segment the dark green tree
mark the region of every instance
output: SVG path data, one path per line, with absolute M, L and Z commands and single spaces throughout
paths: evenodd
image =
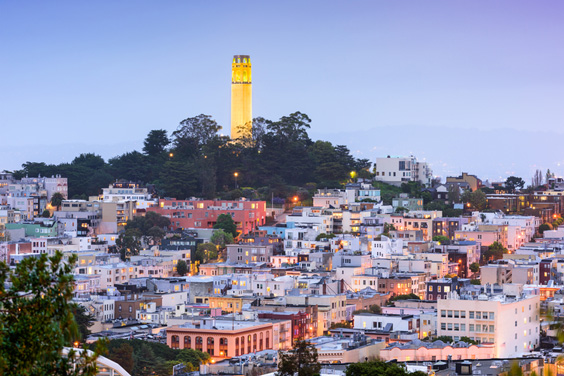
M 470 204 L 470 207 L 476 210 L 481 211 L 487 208 L 487 199 L 485 193 L 479 189 L 473 192 L 468 190 L 463 193 L 462 197 L 462 201 Z
M 133 255 L 138 255 L 141 248 L 141 240 L 142 234 L 139 229 L 134 228 L 132 229 L 128 229 L 121 233 L 116 241 L 116 245 L 122 256 L 122 260 L 127 260 Z
M 51 215 L 50 211 L 46 209 L 42 212 L 41 217 L 44 218 L 49 218 Z
M 216 229 L 210 239 L 211 243 L 212 243 L 221 248 L 226 248 L 224 247 L 228 244 L 232 244 L 234 241 L 232 234 L 226 232 L 222 229 Z
M 179 260 L 177 263 L 176 270 L 177 268 L 177 273 L 181 276 L 183 276 L 187 274 L 188 270 L 188 266 L 185 260 Z
M 450 184 L 448 187 L 447 198 L 449 202 L 449 203 L 453 204 L 455 203 L 459 203 L 461 199 L 460 190 L 460 188 L 455 184 Z
M 145 234 L 145 238 L 149 240 L 154 244 L 159 244 L 161 240 L 165 237 L 166 233 L 166 231 L 162 228 L 157 226 L 153 226 L 148 230 L 146 236 Z
M 65 199 L 63 195 L 59 192 L 56 192 L 52 195 L 50 203 L 52 207 L 57 208 L 55 209 L 60 210 L 60 208 L 64 199 Z
M 491 244 L 486 251 L 482 252 L 483 263 L 487 263 L 489 261 L 494 261 L 503 258 L 503 254 L 509 253 L 508 252 L 508 250 L 501 243 L 496 241 Z
M 474 345 L 478 345 L 478 342 L 474 340 L 473 340 L 466 336 L 462 336 L 460 339 L 460 341 L 468 343 Z
M 147 154 L 146 155 L 154 157 L 163 155 L 166 151 L 166 147 L 171 143 L 167 135 L 167 130 L 160 130 L 151 130 L 148 134 L 144 141 L 143 153 Z
M 409 293 L 411 294 L 405 294 L 392 296 L 389 300 L 389 303 L 393 303 L 394 301 L 403 300 L 412 300 L 410 299 L 420 300 L 420 297 L 417 295 L 413 293 Z
M 439 341 L 439 340 L 446 343 L 451 343 L 453 342 L 453 338 L 450 336 L 446 336 L 442 335 L 444 336 L 439 336 L 434 339 L 433 342 Z
M 195 117 L 187 118 L 181 121 L 177 129 L 173 132 L 171 137 L 174 148 L 173 153 L 175 154 L 179 154 L 184 157 L 196 156 L 201 150 L 203 145 L 205 145 L 215 138 L 220 136 L 217 134 L 222 128 L 219 124 L 208 115 L 201 114 Z
M 506 189 L 511 193 L 515 193 L 516 189 L 521 189 L 524 187 L 525 183 L 523 179 L 519 177 L 513 176 L 511 176 L 506 179 L 505 184 Z
M 475 262 L 473 263 L 471 263 L 469 267 L 471 272 L 474 273 L 475 273 L 479 272 L 480 268 L 480 267 L 479 263 Z
M 298 340 L 295 344 L 292 350 L 279 352 L 279 362 L 277 376 L 311 376 L 319 374 L 322 365 L 318 363 L 318 356 L 316 348 L 310 342 Z
M 378 360 L 373 360 L 373 361 L 353 363 L 348 366 L 345 372 L 345 376 L 370 376 L 374 375 L 395 376 L 423 376 L 427 374 L 420 371 L 413 372 L 411 373 L 406 370 L 405 366 L 397 363 L 388 363 Z
M 80 339 L 84 342 L 91 333 L 89 328 L 94 324 L 95 318 L 85 307 L 81 305 L 76 303 L 71 303 L 71 310 L 72 312 L 80 334 Z
M 434 236 L 432 240 L 439 243 L 441 245 L 446 245 L 450 244 L 450 240 L 447 236 L 437 235 L 438 236 Z
M 141 376 L 148 376 L 153 374 L 155 366 L 156 366 L 163 361 L 156 357 L 154 352 L 152 348 L 149 344 L 142 344 L 139 349 L 135 352 L 135 356 L 134 369 L 133 374 Z
M 73 271 L 77 258 L 74 254 L 65 263 L 62 253 L 57 252 L 52 257 L 42 254 L 36 258 L 26 258 L 12 269 L 0 261 L 0 305 L 2 313 L 0 315 L 0 374 L 21 375 L 96 375 L 95 359 L 101 350 L 100 346 L 92 356 L 85 352 L 78 354 L 72 351 L 65 356 L 62 349 L 80 338 L 72 311 L 71 300 L 73 296 Z M 76 370 L 71 359 L 75 360 L 77 365 Z
M 198 261 L 203 264 L 208 262 L 209 260 L 213 260 L 217 258 L 217 246 L 212 243 L 202 243 L 197 246 L 193 259 L 194 261 Z
M 538 231 L 541 235 L 542 234 L 546 231 L 548 230 L 552 230 L 553 228 L 553 226 L 549 223 L 544 223 L 539 226 Z
M 237 226 L 233 219 L 230 215 L 226 214 L 220 214 L 217 218 L 216 224 L 212 227 L 215 229 L 220 229 L 227 233 L 232 235 L 234 238 L 238 236 Z
M 150 166 L 148 163 L 148 157 L 145 155 L 136 151 L 124 153 L 123 155 L 113 158 L 108 161 L 108 171 L 117 179 L 123 179 L 135 182 L 148 182 L 148 176 L 151 176 Z
M 124 368 L 128 373 L 132 373 L 134 367 L 133 348 L 130 344 L 126 343 L 122 343 L 111 351 L 110 352 L 108 358 L 114 361 Z

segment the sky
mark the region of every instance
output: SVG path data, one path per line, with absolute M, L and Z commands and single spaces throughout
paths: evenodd
M 142 147 L 143 139 L 152 128 L 173 131 L 182 119 L 204 113 L 212 116 L 229 133 L 231 59 L 234 54 L 250 54 L 253 65 L 253 115 L 275 120 L 294 111 L 305 112 L 312 120 L 310 137 L 347 145 L 356 156 L 369 158 L 412 155 L 430 163 L 436 175 L 445 176 L 466 171 L 494 181 L 515 173 L 529 181 L 536 168 L 564 173 L 560 144 L 564 128 L 564 22 L 564 1 L 477 0 L 471 1 L 157 1 L 1 1 L 0 5 L 0 170 L 18 169 L 25 161 L 66 162 L 83 152 L 95 152 L 107 159 Z

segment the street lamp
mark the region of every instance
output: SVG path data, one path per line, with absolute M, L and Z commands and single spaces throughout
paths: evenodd
M 234 173 L 235 185 L 235 189 L 239 188 L 238 187 L 237 179 L 239 175 L 239 173 L 237 172 Z

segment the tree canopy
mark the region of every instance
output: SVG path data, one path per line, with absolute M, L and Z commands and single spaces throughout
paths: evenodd
M 298 340 L 294 345 L 293 349 L 289 351 L 279 351 L 279 362 L 277 376 L 306 376 L 315 375 L 319 373 L 321 369 L 321 364 L 318 363 L 318 354 L 316 348 L 310 343 L 306 341 Z
M 211 116 L 202 114 L 182 120 L 171 133 L 163 129 L 151 130 L 146 137 L 141 151 L 129 151 L 105 161 L 101 156 L 90 153 L 81 154 L 69 163 L 51 164 L 28 162 L 22 165 L 22 169 L 15 172 L 15 177 L 59 174 L 68 178 L 69 198 L 87 198 L 101 193 L 101 189 L 116 180 L 124 179 L 153 186 L 158 195 L 183 199 L 193 197 L 215 198 L 218 194 L 225 197 L 235 186 L 234 172 L 238 172 L 236 185 L 243 187 L 266 188 L 261 190 L 261 199 L 269 199 L 272 194 L 293 196 L 299 188 L 309 183 L 330 188 L 342 187 L 350 179 L 352 171 L 359 177 L 369 177 L 371 163 L 366 159 L 355 159 L 347 147 L 320 140 L 312 141 L 308 134 L 312 121 L 305 113 L 295 112 L 274 121 L 262 118 L 253 118 L 253 132 L 247 139 L 233 141 L 219 134 L 222 128 Z
M 156 374 L 162 376 L 167 376 L 172 375 L 172 366 L 183 363 L 188 371 L 196 371 L 200 364 L 208 363 L 210 358 L 209 354 L 193 349 L 172 349 L 165 344 L 145 341 L 137 339 L 131 340 L 117 339 L 109 341 L 108 346 L 108 358 L 119 364 L 127 371 L 133 375 L 147 376 Z
M 525 186 L 525 182 L 522 178 L 514 176 L 510 176 L 506 179 L 505 184 L 505 186 L 509 193 L 515 193 L 516 189 L 521 189 Z
M 85 352 L 78 353 L 72 350 L 65 356 L 62 348 L 71 346 L 75 341 L 80 339 L 80 335 L 73 311 L 76 307 L 71 304 L 73 293 L 73 269 L 77 259 L 74 254 L 64 263 L 62 253 L 56 252 L 51 258 L 45 254 L 35 257 L 25 258 L 12 270 L 4 263 L 0 261 L 0 307 L 2 311 L 0 318 L 0 374 L 29 375 L 96 375 L 95 360 L 101 348 L 97 347 L 93 356 Z
M 409 373 L 403 365 L 396 363 L 389 363 L 379 360 L 373 360 L 373 361 L 353 363 L 348 366 L 345 372 L 345 376 L 370 376 L 374 375 L 397 376 L 425 376 L 426 373 L 419 371 Z
M 217 218 L 216 224 L 214 225 L 214 229 L 218 229 L 222 230 L 226 233 L 230 234 L 234 238 L 238 236 L 237 226 L 233 219 L 230 215 L 226 214 L 220 214 Z

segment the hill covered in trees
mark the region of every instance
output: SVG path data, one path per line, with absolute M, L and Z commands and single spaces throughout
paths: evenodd
M 233 199 L 246 194 L 244 187 L 251 187 L 254 195 L 263 198 L 270 198 L 271 193 L 282 198 L 296 193 L 299 187 L 306 187 L 310 191 L 318 187 L 338 187 L 348 180 L 353 170 L 359 178 L 370 176 L 369 170 L 371 163 L 366 159 L 355 159 L 345 145 L 334 145 L 326 141 L 312 141 L 308 134 L 311 121 L 307 115 L 296 111 L 275 121 L 258 118 L 253 119 L 253 133 L 235 141 L 218 133 L 223 128 L 208 115 L 200 115 L 182 120 L 176 130 L 169 135 L 166 130 L 152 130 L 147 134 L 142 151 L 131 151 L 106 161 L 98 155 L 90 153 L 77 156 L 72 162 L 53 165 L 40 162 L 27 162 L 15 173 L 16 177 L 29 176 L 48 176 L 59 174 L 68 178 L 69 198 L 83 198 L 100 193 L 101 189 L 117 179 L 123 179 L 153 186 L 159 195 L 182 199 L 194 196 L 208 198 L 221 197 L 227 199 Z

